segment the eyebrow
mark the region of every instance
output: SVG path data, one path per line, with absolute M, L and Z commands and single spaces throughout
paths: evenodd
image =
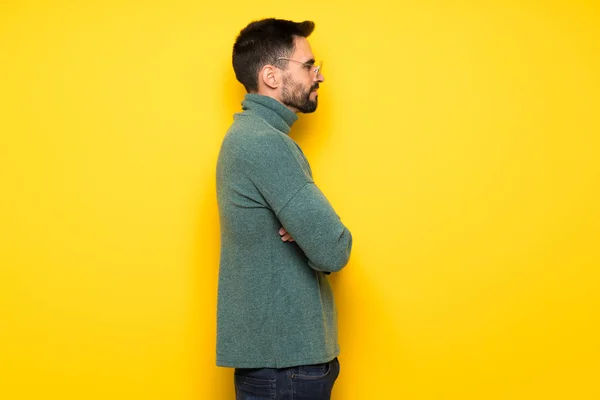
M 315 61 L 315 60 L 311 58 L 312 59 L 308 59 L 310 60 L 304 62 L 305 64 L 309 64 L 314 65 Z

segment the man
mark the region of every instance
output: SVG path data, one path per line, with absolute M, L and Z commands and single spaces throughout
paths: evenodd
M 324 79 L 307 39 L 315 27 L 311 20 L 300 23 L 285 20 L 267 19 L 251 23 L 239 33 L 233 48 L 233 66 L 237 79 L 247 90 L 240 113 L 235 114 L 233 123 L 223 140 L 217 164 L 217 194 L 220 218 L 221 244 L 217 323 L 217 366 L 235 367 L 234 378 L 237 399 L 329 399 L 333 385 L 339 373 L 336 308 L 327 275 L 341 270 L 348 263 L 353 238 L 314 181 L 308 162 L 298 145 L 288 136 L 298 113 L 310 113 L 316 111 L 319 85 Z

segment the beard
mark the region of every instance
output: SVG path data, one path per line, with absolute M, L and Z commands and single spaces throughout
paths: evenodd
M 295 82 L 288 76 L 284 75 L 283 79 L 282 102 L 284 105 L 298 109 L 301 113 L 312 113 L 317 109 L 318 99 L 318 95 L 314 101 L 309 98 L 313 90 L 318 88 L 319 86 L 318 82 L 311 86 L 308 90 L 304 90 L 301 84 Z

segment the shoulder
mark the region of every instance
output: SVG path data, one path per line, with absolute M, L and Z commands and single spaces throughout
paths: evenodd
M 235 154 L 241 156 L 253 158 L 258 157 L 268 157 L 274 154 L 282 155 L 281 152 L 288 152 L 290 144 L 286 143 L 289 141 L 294 142 L 287 135 L 275 129 L 259 118 L 248 115 L 236 116 L 236 119 L 227 132 L 224 138 L 221 151 L 227 151 Z

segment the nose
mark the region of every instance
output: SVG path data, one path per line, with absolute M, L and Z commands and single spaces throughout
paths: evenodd
M 323 74 L 319 72 L 317 75 L 317 81 L 320 82 L 324 82 L 325 78 Z

